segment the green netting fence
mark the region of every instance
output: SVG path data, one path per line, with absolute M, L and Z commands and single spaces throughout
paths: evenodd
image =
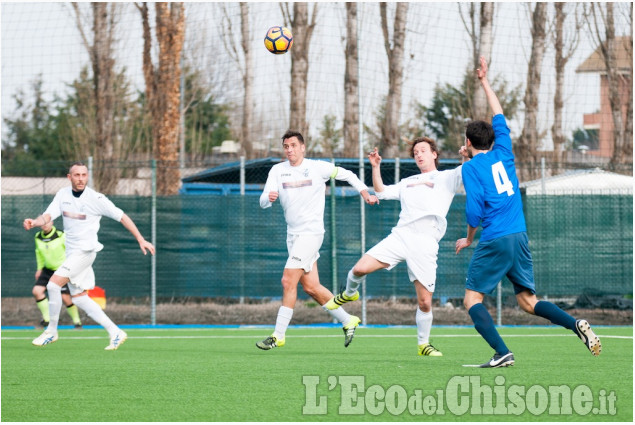
M 180 195 L 156 198 L 156 224 L 156 294 L 158 298 L 187 297 L 220 297 L 277 298 L 281 295 L 280 279 L 287 255 L 283 213 L 279 203 L 266 210 L 260 209 L 257 195 Z M 554 297 L 576 296 L 588 290 L 611 294 L 633 294 L 633 195 L 526 195 L 524 203 L 539 295 Z M 36 264 L 34 252 L 34 231 L 26 232 L 22 227 L 22 219 L 39 215 L 52 199 L 53 195 L 3 195 L 1 227 L 1 288 L 3 297 L 30 296 Z M 150 297 L 151 263 L 149 256 L 143 256 L 135 240 L 119 223 L 103 217 L 99 237 L 105 248 L 97 257 L 94 267 L 98 286 L 104 287 L 110 297 Z M 327 198 L 325 220 L 326 232 L 319 267 L 322 283 L 329 288 L 333 288 L 331 248 L 336 243 L 337 277 L 341 285 L 345 280 L 346 274 L 360 256 L 360 205 L 358 196 L 335 196 L 335 232 L 332 238 L 330 198 Z M 440 245 L 435 298 L 462 298 L 471 248 L 458 255 L 454 253 L 455 240 L 465 235 L 464 195 L 456 195 L 448 216 L 448 230 Z M 414 296 L 404 264 L 391 271 L 380 271 L 367 278 L 368 297 Z M 370 248 L 388 234 L 398 218 L 399 202 L 385 201 L 378 206 L 366 206 L 366 249 Z M 151 196 L 111 196 L 111 199 L 134 220 L 143 234 L 149 239 L 151 230 Z M 511 286 L 503 284 L 504 293 L 512 293 Z M 55 224 L 62 228 L 59 218 Z

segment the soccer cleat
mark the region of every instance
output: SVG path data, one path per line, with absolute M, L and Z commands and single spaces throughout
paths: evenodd
M 342 292 L 332 298 L 325 304 L 325 308 L 329 310 L 334 310 L 340 307 L 344 304 L 359 299 L 359 293 L 357 290 L 353 296 L 349 296 Z
M 83 327 L 82 323 L 77 323 L 79 324 L 75 324 L 74 327 L 76 329 L 83 329 Z
M 256 342 L 256 346 L 260 349 L 265 350 L 269 350 L 276 347 L 283 347 L 285 344 L 285 339 L 279 339 L 273 335 L 266 337 L 263 341 Z
M 358 327 L 361 321 L 359 317 L 351 315 L 349 320 L 347 324 L 343 327 L 343 331 L 345 335 L 345 344 L 344 342 L 345 347 L 348 347 L 352 341 L 355 333 L 356 328 Z
M 49 333 L 47 329 L 43 333 L 32 341 L 32 344 L 36 346 L 44 346 L 52 343 L 57 341 L 58 339 L 58 334 Z
M 586 320 L 582 319 L 576 321 L 576 332 L 580 339 L 584 342 L 586 346 L 589 350 L 594 356 L 599 356 L 601 352 L 601 343 L 599 338 L 592 330 L 589 324 Z
M 105 350 L 111 351 L 116 350 L 125 342 L 127 338 L 127 334 L 123 331 L 119 330 L 116 335 L 112 338 L 111 337 L 110 343 L 106 348 L 105 346 Z
M 49 324 L 49 322 L 44 320 L 43 320 L 40 322 L 40 326 L 44 327 L 42 328 L 47 328 Z
M 442 352 L 441 352 L 430 344 L 431 343 L 426 343 L 424 344 L 418 345 L 418 355 L 423 356 L 427 356 L 438 357 L 443 356 Z
M 513 366 L 514 362 L 514 357 L 512 352 L 503 355 L 496 353 L 490 360 L 490 361 L 479 366 L 481 368 L 493 368 Z

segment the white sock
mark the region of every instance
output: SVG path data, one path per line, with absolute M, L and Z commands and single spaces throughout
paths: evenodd
M 354 275 L 352 269 L 348 272 L 347 281 L 345 293 L 348 296 L 353 296 L 358 289 L 358 288 L 363 281 L 365 277 L 366 276 L 363 276 L 359 277 Z
M 338 308 L 334 310 L 330 310 L 326 308 L 326 304 L 321 307 L 334 318 L 338 321 L 344 325 L 346 325 L 349 321 L 351 316 L 341 307 Z
M 49 313 L 50 317 L 49 322 L 47 329 L 50 333 L 56 334 L 58 326 L 59 318 L 60 313 L 62 304 L 61 287 L 56 284 L 50 281 L 47 285 L 48 296 L 49 300 Z
M 273 335 L 278 339 L 285 339 L 286 331 L 291 320 L 293 313 L 293 309 L 283 306 L 282 305 L 279 309 L 276 322 L 275 329 Z
M 111 337 L 115 336 L 119 329 L 115 324 L 104 312 L 98 304 L 87 295 L 81 295 L 83 296 L 74 297 L 73 300 L 74 304 L 79 308 L 86 312 L 87 315 L 96 322 L 105 328 Z
M 433 317 L 432 311 L 426 313 L 417 308 L 416 315 L 418 346 L 429 342 L 429 339 Z

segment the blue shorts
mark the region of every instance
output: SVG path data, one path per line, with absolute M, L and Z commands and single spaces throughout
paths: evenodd
M 477 246 L 472 257 L 469 267 L 466 282 L 466 289 L 489 295 L 495 290 L 498 283 L 505 275 L 512 282 L 516 294 L 528 289 L 533 294 L 535 294 L 535 287 L 532 258 L 528 243 L 528 237 L 526 232 L 520 232 L 481 242 Z

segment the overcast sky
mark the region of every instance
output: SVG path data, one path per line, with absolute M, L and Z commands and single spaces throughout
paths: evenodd
M 30 84 L 41 74 L 45 92 L 61 94 L 65 92 L 65 84 L 77 78 L 80 68 L 89 62 L 81 41 L 70 6 L 66 3 L 1 3 L 2 117 L 11 116 L 15 111 L 14 95 L 20 90 L 28 92 Z M 406 44 L 404 110 L 415 100 L 428 105 L 436 83 L 459 84 L 470 54 L 467 34 L 459 17 L 457 3 L 410 4 Z M 343 45 L 345 12 L 342 4 L 320 3 L 318 23 L 311 46 L 311 64 L 309 87 L 308 118 L 314 133 L 325 113 L 343 117 Z M 218 21 L 219 4 L 189 3 L 186 10 L 188 47 L 204 67 L 210 70 L 210 79 L 223 87 L 222 93 L 230 102 L 239 103 L 239 75 L 223 47 L 221 34 L 229 28 Z M 257 103 L 268 102 L 273 98 L 281 100 L 263 120 L 278 115 L 288 115 L 288 94 L 290 55 L 273 56 L 264 49 L 262 38 L 269 26 L 284 24 L 278 3 L 250 3 L 256 68 L 255 94 Z M 496 3 L 494 52 L 490 68 L 492 76 L 501 75 L 512 85 L 524 84 L 531 40 L 529 34 L 529 15 L 524 3 Z M 362 112 L 365 122 L 371 125 L 378 104 L 387 89 L 387 64 L 380 27 L 377 3 L 360 3 L 360 65 Z M 567 69 L 564 120 L 568 133 L 582 125 L 582 114 L 599 110 L 599 79 L 597 75 L 575 74 L 575 68 L 596 49 L 585 34 Z M 140 17 L 133 5 L 126 4 L 119 27 L 120 44 L 116 54 L 120 64 L 125 64 L 130 78 L 139 89 L 144 89 L 141 62 L 142 47 Z M 541 125 L 546 129 L 550 128 L 551 100 L 554 89 L 553 48 L 548 48 L 543 67 L 541 93 Z M 233 32 L 239 35 L 239 23 L 236 3 L 227 6 L 234 23 Z M 512 130 L 520 132 L 521 121 L 512 122 Z M 272 124 L 271 131 L 277 133 L 277 127 Z M 625 33 L 623 24 L 617 32 Z

